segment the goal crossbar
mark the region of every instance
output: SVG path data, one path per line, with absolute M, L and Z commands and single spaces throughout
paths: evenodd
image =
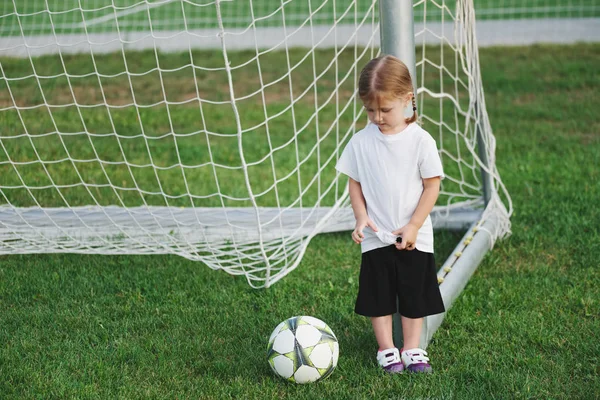
M 133 249 L 132 254 L 157 253 L 153 248 L 143 249 L 144 243 L 155 243 L 148 239 L 149 235 L 157 237 L 185 237 L 187 242 L 194 246 L 188 247 L 190 254 L 179 254 L 185 257 L 195 258 L 195 248 L 203 243 L 224 244 L 234 235 L 239 243 L 254 243 L 259 239 L 256 224 L 257 213 L 262 223 L 260 230 L 264 240 L 312 236 L 318 233 L 339 232 L 353 229 L 355 222 L 352 210 L 347 207 L 291 208 L 283 210 L 269 207 L 250 208 L 244 207 L 218 209 L 205 207 L 189 208 L 151 207 L 131 207 L 126 209 L 115 206 L 102 207 L 98 206 L 41 209 L 37 207 L 23 208 L 0 206 L 0 250 L 0 255 L 21 252 L 1 240 L 15 235 L 34 242 L 65 237 L 76 239 L 83 243 L 103 236 L 115 246 L 99 246 L 95 251 L 100 254 L 114 254 L 128 248 Z M 450 209 L 436 206 L 431 214 L 434 229 L 462 231 L 480 218 L 483 212 L 481 208 L 458 206 Z M 74 251 L 72 245 L 64 248 L 54 244 L 40 252 Z M 329 222 L 315 232 L 320 221 L 329 214 Z M 168 241 L 164 241 L 164 254 L 173 252 Z M 87 252 L 86 246 L 81 245 L 82 252 Z M 141 247 L 135 250 L 135 243 Z M 119 238 L 122 243 L 114 242 Z M 119 228 L 115 234 L 115 226 Z

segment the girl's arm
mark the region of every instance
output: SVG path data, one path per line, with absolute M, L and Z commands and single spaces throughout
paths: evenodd
M 434 177 L 432 178 L 423 179 L 423 191 L 416 209 L 408 224 L 416 225 L 417 230 L 421 228 L 427 217 L 431 212 L 436 202 L 439 195 L 441 177 Z
M 423 179 L 423 191 L 418 204 L 408 224 L 392 233 L 402 237 L 402 242 L 395 245 L 400 250 L 406 249 L 409 250 L 414 250 L 418 231 L 421 227 L 432 210 L 438 198 L 441 178 L 437 177 Z
M 361 186 L 359 182 L 349 177 L 349 192 L 352 207 L 356 221 L 356 225 L 354 230 L 352 233 L 352 238 L 355 243 L 360 244 L 364 238 L 363 230 L 367 225 L 376 232 L 378 230 L 376 226 L 368 216 L 366 206 L 366 202 L 363 195 Z

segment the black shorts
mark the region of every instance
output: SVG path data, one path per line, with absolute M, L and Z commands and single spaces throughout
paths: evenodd
M 396 249 L 394 245 L 390 245 L 363 253 L 359 281 L 359 290 L 354 311 L 361 315 L 372 317 L 389 315 L 398 312 L 403 316 L 410 318 L 419 318 L 444 312 L 445 309 L 440 292 L 436 273 L 434 255 L 415 249 L 411 251 Z

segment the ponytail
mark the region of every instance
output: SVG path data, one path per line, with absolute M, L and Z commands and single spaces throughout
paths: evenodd
M 415 97 L 413 94 L 412 99 L 412 107 L 413 113 L 411 117 L 407 118 L 405 118 L 405 122 L 408 124 L 415 122 L 416 122 L 418 117 L 417 112 Z

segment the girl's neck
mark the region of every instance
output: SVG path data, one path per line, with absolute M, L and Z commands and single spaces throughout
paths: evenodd
M 379 131 L 384 135 L 394 135 L 400 133 L 406 129 L 406 128 L 410 125 L 405 122 L 404 122 L 392 128 L 385 126 L 385 132 L 383 131 L 382 130 L 380 126 L 378 126 Z

